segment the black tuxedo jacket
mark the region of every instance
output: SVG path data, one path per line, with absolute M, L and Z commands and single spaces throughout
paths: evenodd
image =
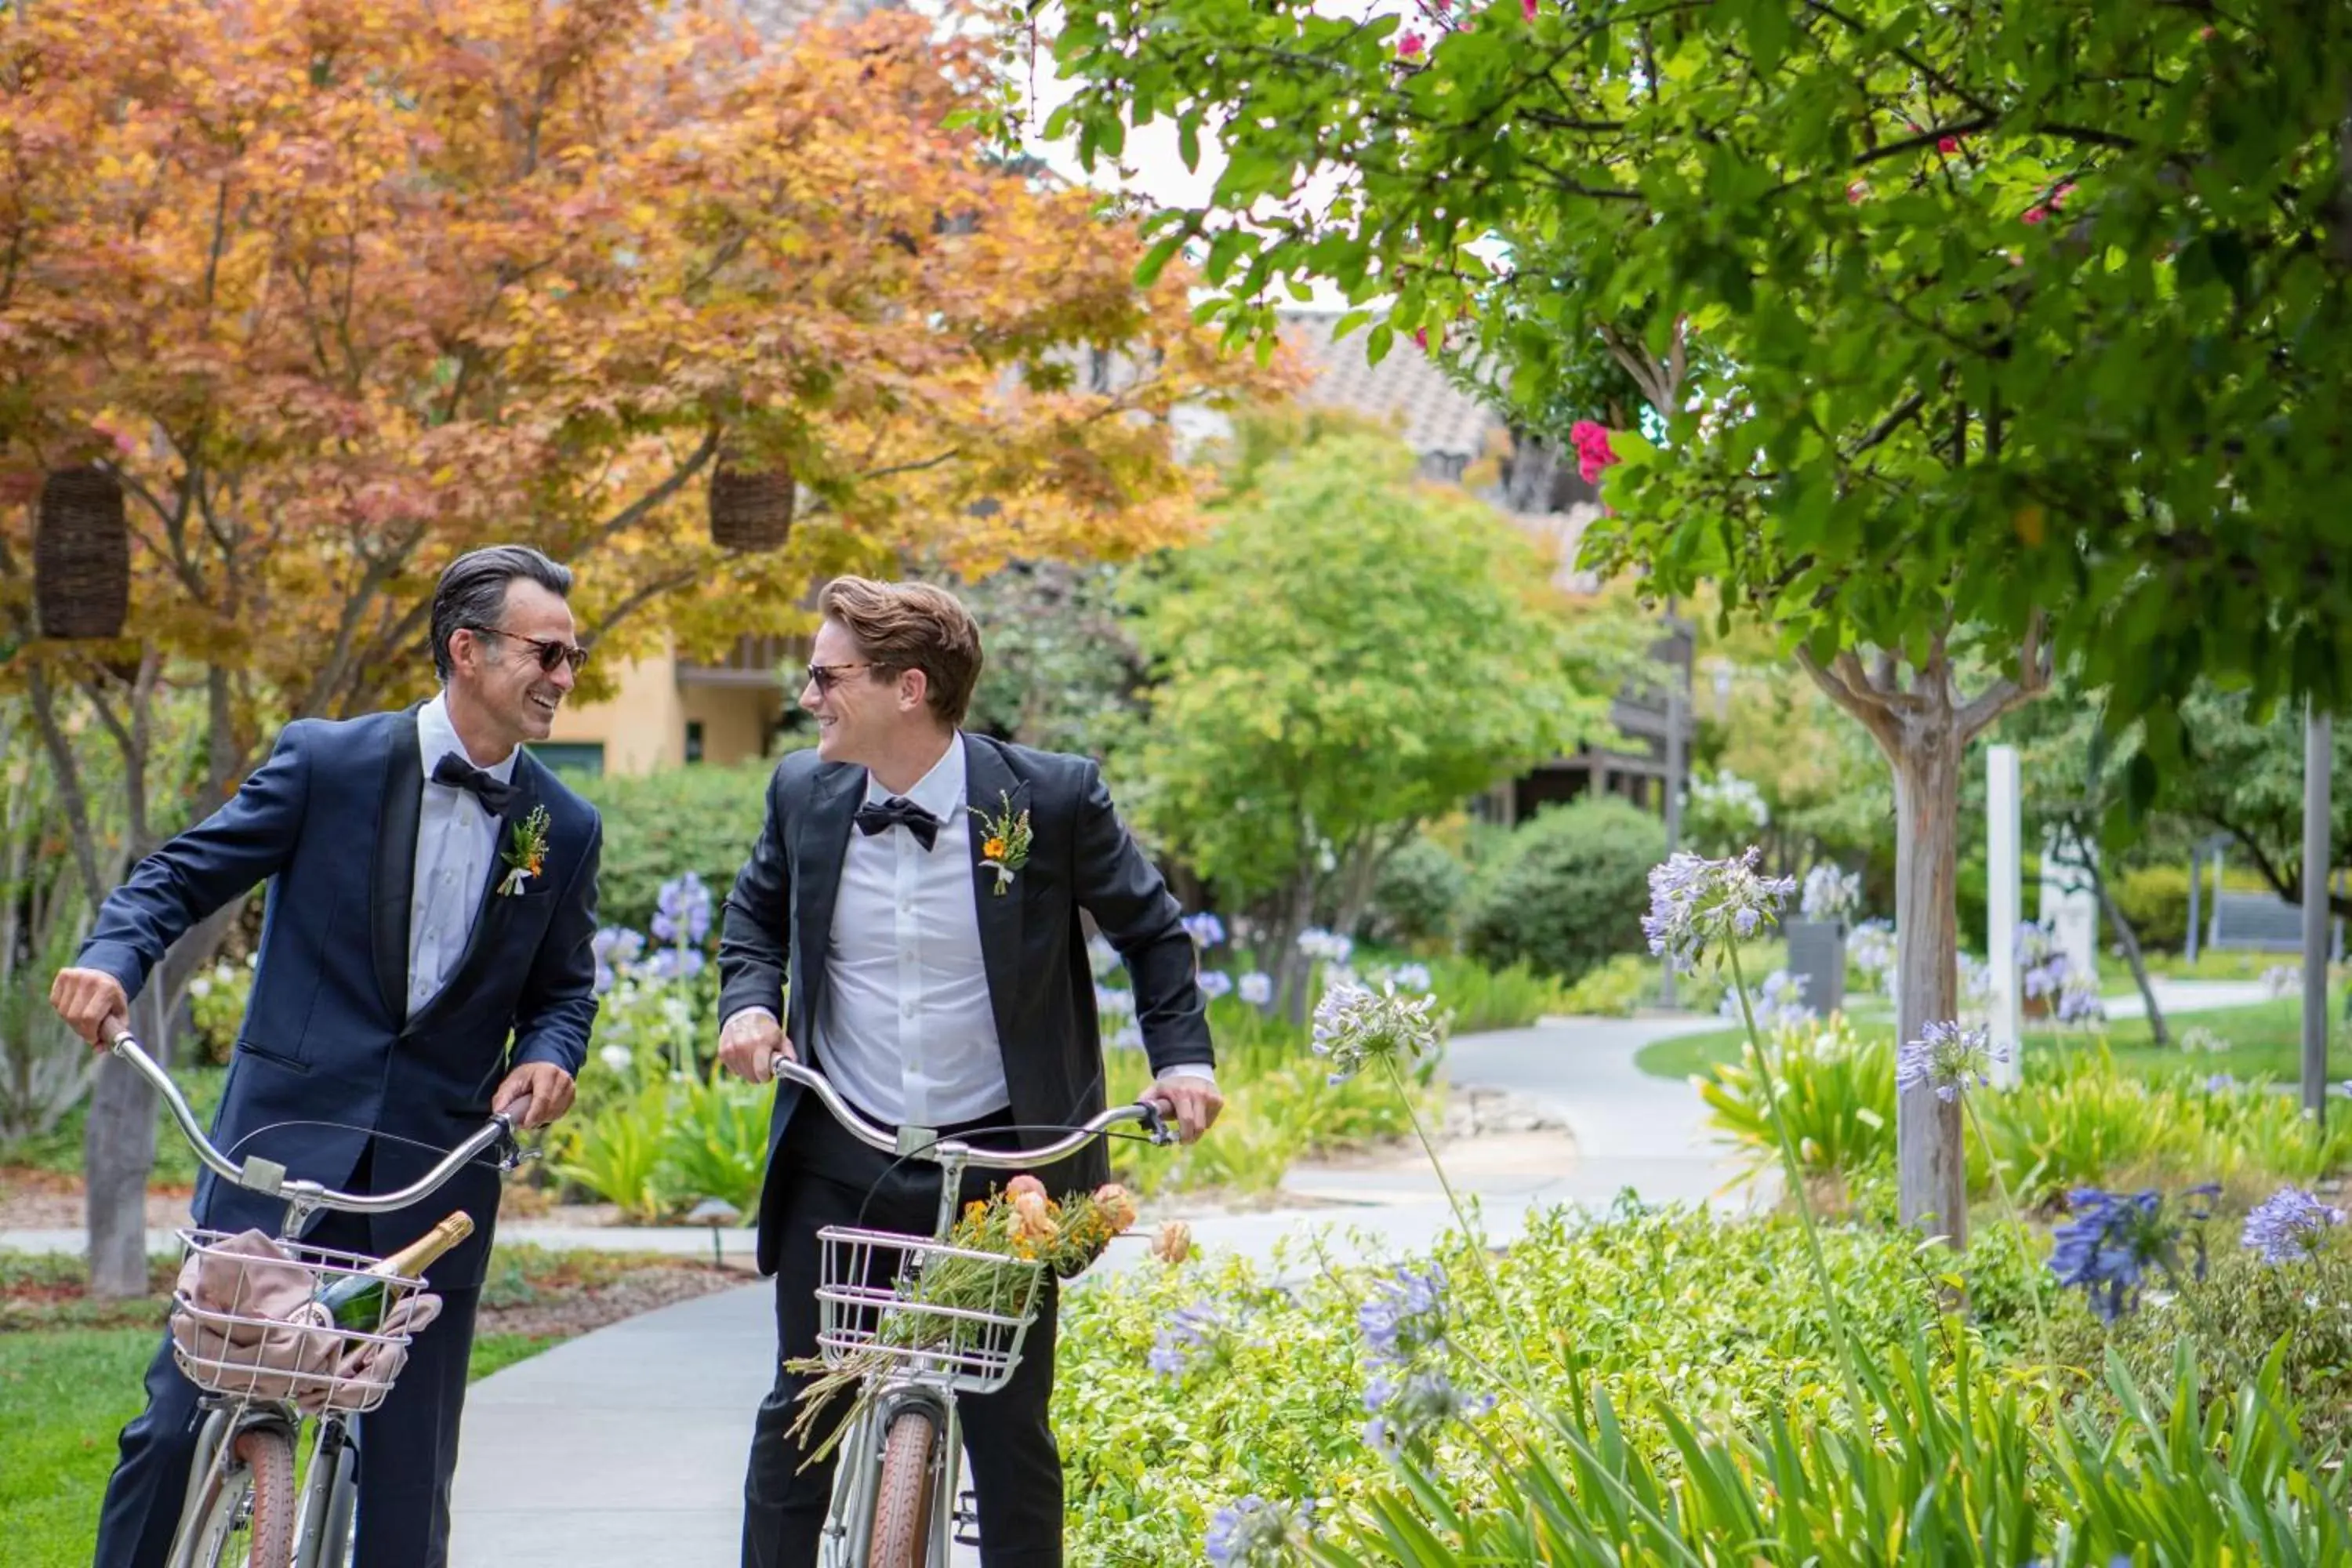
M 269 758 L 218 812 L 154 851 L 107 900 L 78 963 L 109 972 L 135 997 L 169 945 L 198 921 L 259 883 L 268 883 L 259 963 L 212 1137 L 226 1152 L 279 1160 L 292 1175 L 345 1187 L 376 1131 L 369 1189 L 405 1186 L 488 1119 L 491 1093 L 510 1065 L 544 1060 L 577 1074 L 597 1009 L 592 950 L 602 826 L 596 813 L 527 753 L 519 759 L 469 942 L 444 988 L 414 1016 L 407 1011 L 409 921 L 424 775 L 415 709 L 342 721 L 300 721 L 287 726 Z M 425 1203 L 370 1222 L 380 1254 L 405 1245 L 455 1207 L 475 1218 L 476 1235 L 433 1267 L 432 1279 L 454 1289 L 480 1283 L 500 1192 L 496 1171 L 477 1165 Z M 207 1227 L 278 1229 L 285 1205 L 206 1175 L 198 1186 L 194 1215 Z M 543 803 L 551 819 L 544 870 L 513 895 L 497 893 L 512 828 Z
M 980 823 L 970 835 L 979 933 L 1014 1121 L 1025 1127 L 1057 1128 L 1082 1122 L 1105 1108 L 1100 1033 L 1079 910 L 1087 911 L 1129 968 L 1144 1043 L 1154 1070 L 1214 1061 L 1192 939 L 1181 924 L 1181 910 L 1118 819 L 1094 762 L 961 734 L 967 763 L 967 803 L 994 816 L 1005 807 L 1030 812 L 1034 838 L 1028 859 L 1002 896 L 994 891 L 996 874 L 980 864 Z M 722 1019 L 752 1005 L 775 1011 L 803 1060 L 822 1072 L 822 1046 L 813 1026 L 821 1014 L 837 888 L 854 816 L 866 796 L 867 771 L 859 765 L 822 763 L 813 750 L 788 754 L 771 779 L 764 826 L 724 906 L 719 955 Z M 776 1268 L 774 1153 L 803 1092 L 780 1083 L 770 1127 L 770 1184 L 762 1194 L 758 1257 L 763 1272 Z M 1055 1173 L 1066 1185 L 1093 1185 L 1108 1178 L 1108 1156 L 1098 1144 Z M 1020 1134 L 1030 1144 L 1052 1142 L 1055 1131 Z

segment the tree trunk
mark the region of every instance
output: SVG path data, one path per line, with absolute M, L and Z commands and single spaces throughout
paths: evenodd
M 1275 984 L 1277 1013 L 1296 1022 L 1304 1022 L 1307 1010 L 1307 984 L 1312 967 L 1299 948 L 1299 937 L 1312 924 L 1318 876 L 1311 851 L 1299 866 L 1286 896 L 1287 903 L 1271 933 L 1273 949 L 1270 971 Z
M 2156 995 L 2136 933 L 2112 894 L 2111 887 L 2098 866 L 2096 856 L 2090 852 L 2078 828 L 2073 831 L 2074 843 L 2083 851 L 2082 858 L 2095 898 L 2116 932 L 2137 987 L 2142 996 L 2154 1044 L 2160 1047 L 2171 1045 L 2168 1028 Z
M 1898 1043 L 1920 1038 L 1927 1024 L 1958 1016 L 1956 839 L 1964 738 L 1948 707 L 1937 705 L 1902 725 L 1901 745 L 1891 752 L 1897 807 L 1896 901 Z M 1955 1250 L 1966 1247 L 1967 1237 L 1965 1164 L 1960 1105 L 1939 1099 L 1931 1086 L 1917 1085 L 1900 1095 L 1897 1121 L 1899 1203 L 1902 1221 L 1942 1236 Z
M 126 1063 L 110 1056 L 101 1061 L 92 1090 L 85 1131 L 85 1178 L 89 1289 L 92 1296 L 119 1299 L 143 1296 L 147 1291 L 145 1196 L 156 1145 L 158 1104 L 152 1088 Z M 132 1004 L 132 1028 L 158 1061 L 168 1064 L 169 1046 L 162 986 L 152 983 Z

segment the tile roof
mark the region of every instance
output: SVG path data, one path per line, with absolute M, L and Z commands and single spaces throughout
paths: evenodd
M 1490 433 L 1508 427 L 1497 412 L 1449 380 L 1438 363 L 1408 339 L 1398 341 L 1379 365 L 1367 363 L 1365 330 L 1360 327 L 1344 338 L 1333 338 L 1339 312 L 1285 312 L 1281 331 L 1312 369 L 1316 379 L 1302 395 L 1312 403 L 1353 409 L 1397 424 L 1416 454 L 1425 459 L 1437 456 L 1466 463 L 1486 455 Z

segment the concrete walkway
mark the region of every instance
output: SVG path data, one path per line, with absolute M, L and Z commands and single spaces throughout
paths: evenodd
M 452 1568 L 724 1568 L 737 1561 L 742 1468 L 751 1414 L 770 1380 L 774 1351 L 772 1288 L 764 1282 L 667 1308 L 583 1336 L 486 1379 L 470 1392 L 455 1500 Z M 1466 1152 L 1454 1175 L 1481 1206 L 1487 1232 L 1498 1240 L 1518 1234 L 1529 1211 L 1562 1204 L 1605 1204 L 1629 1185 L 1654 1201 L 1706 1201 L 1728 1173 L 1708 1151 L 1696 1098 L 1685 1085 L 1647 1077 L 1633 1066 L 1633 1054 L 1651 1040 L 1716 1026 L 1712 1018 L 1568 1021 L 1455 1040 L 1448 1062 L 1456 1084 L 1515 1090 L 1562 1112 L 1575 1142 L 1550 1134 L 1548 1157 L 1523 1157 L 1545 1147 L 1543 1134 L 1502 1135 L 1521 1155 L 1486 1167 Z M 1270 1260 L 1279 1245 L 1323 1229 L 1332 1252 L 1358 1258 L 1424 1247 L 1453 1222 L 1433 1179 L 1402 1166 L 1296 1170 L 1286 1188 L 1345 1206 L 1194 1219 L 1200 1245 Z M 1121 1247 L 1101 1267 L 1112 1269 L 1148 1262 L 1141 1247 Z

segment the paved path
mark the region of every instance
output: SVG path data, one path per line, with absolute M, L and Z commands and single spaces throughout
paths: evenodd
M 670 1307 L 583 1336 L 488 1378 L 470 1392 L 455 1500 L 452 1568 L 722 1568 L 736 1562 L 743 1454 L 752 1410 L 769 1380 L 773 1347 L 772 1289 L 765 1282 Z M 1517 1234 L 1529 1208 L 1609 1200 L 1629 1184 L 1654 1200 L 1706 1200 L 1724 1177 L 1706 1148 L 1696 1100 L 1685 1086 L 1646 1077 L 1632 1067 L 1634 1051 L 1651 1040 L 1715 1024 L 1707 1018 L 1569 1022 L 1455 1040 L 1449 1061 L 1456 1083 L 1509 1089 L 1549 1103 L 1566 1115 L 1575 1140 L 1517 1136 L 1496 1139 L 1518 1152 L 1490 1169 L 1465 1154 L 1458 1182 L 1481 1202 L 1488 1231 L 1499 1239 Z M 1423 1247 L 1449 1226 L 1450 1215 L 1433 1182 L 1409 1170 L 1301 1170 L 1285 1185 L 1307 1194 L 1360 1205 L 1194 1220 L 1199 1243 L 1268 1259 L 1284 1239 L 1329 1226 L 1334 1249 L 1355 1255 Z M 1104 1267 L 1135 1266 L 1145 1259 L 1140 1248 L 1120 1248 Z

